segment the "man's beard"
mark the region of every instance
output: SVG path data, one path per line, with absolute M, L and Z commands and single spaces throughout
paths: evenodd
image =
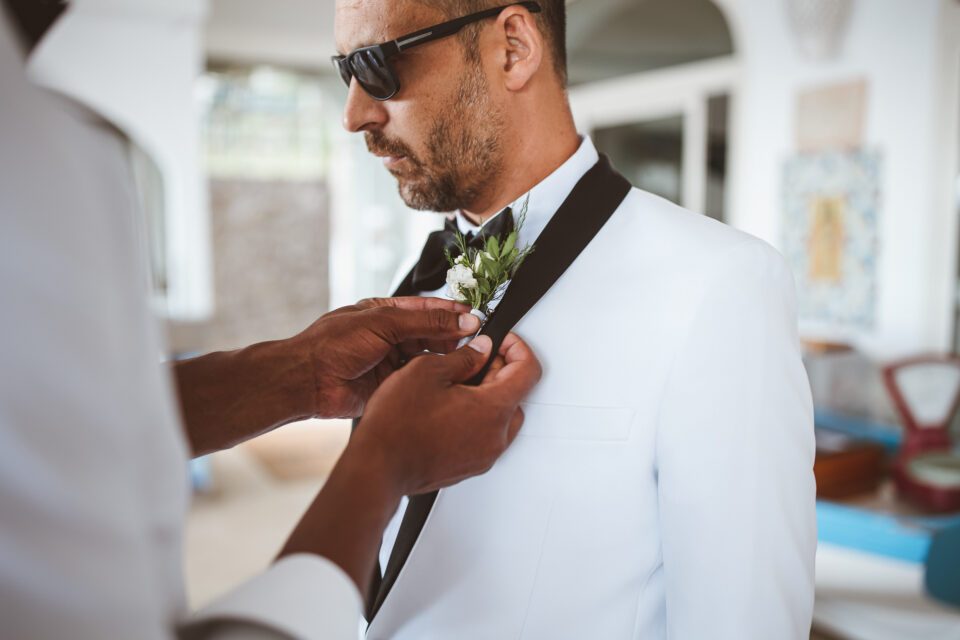
M 378 154 L 406 158 L 410 168 L 393 172 L 398 181 L 400 195 L 404 202 L 413 209 L 446 212 L 469 208 L 484 188 L 488 187 L 502 173 L 503 161 L 501 140 L 504 128 L 502 115 L 491 103 L 481 70 L 477 67 L 472 73 L 468 73 L 430 131 L 427 141 L 426 158 L 418 158 L 404 142 L 389 139 L 380 131 L 368 131 L 365 135 L 368 150 Z

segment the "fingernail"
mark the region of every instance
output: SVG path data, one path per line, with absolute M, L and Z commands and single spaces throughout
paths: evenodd
M 485 335 L 481 335 L 472 340 L 468 345 L 471 348 L 481 353 L 488 353 L 492 347 L 492 341 L 490 337 Z
M 480 319 L 473 315 L 468 313 L 459 315 L 459 328 L 464 331 L 477 331 L 480 326 Z

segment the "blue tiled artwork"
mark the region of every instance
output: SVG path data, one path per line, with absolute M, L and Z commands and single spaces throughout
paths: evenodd
M 877 260 L 880 247 L 879 235 L 881 154 L 877 151 L 861 151 L 802 154 L 787 160 L 784 169 L 783 188 L 784 192 L 783 245 L 785 254 L 792 267 L 797 284 L 799 319 L 835 329 L 871 329 L 875 321 L 877 290 Z

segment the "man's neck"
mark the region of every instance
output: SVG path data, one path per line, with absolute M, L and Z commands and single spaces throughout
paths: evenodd
M 461 210 L 462 214 L 473 224 L 480 225 L 529 191 L 555 171 L 576 153 L 581 141 L 571 120 L 569 127 L 564 127 L 563 135 L 531 136 L 525 137 L 525 141 L 511 150 L 499 179 L 487 191 L 482 201 L 475 203 L 470 210 Z

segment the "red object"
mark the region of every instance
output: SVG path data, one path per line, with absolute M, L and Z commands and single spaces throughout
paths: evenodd
M 816 480 L 817 498 L 839 500 L 875 492 L 884 474 L 885 455 L 883 447 L 874 443 L 852 442 L 842 451 L 831 451 L 817 450 L 814 466 L 814 475 Z
M 911 409 L 897 381 L 896 374 L 901 369 L 927 364 L 946 364 L 953 365 L 960 369 L 960 357 L 931 355 L 908 359 L 889 365 L 883 369 L 884 383 L 902 420 L 904 428 L 904 441 L 893 467 L 895 482 L 899 493 L 916 505 L 931 512 L 947 512 L 960 510 L 960 487 L 942 487 L 927 482 L 915 476 L 910 470 L 910 463 L 920 456 L 932 453 L 950 453 L 953 447 L 949 431 L 951 423 L 960 405 L 960 384 L 954 392 L 947 415 L 941 422 L 921 425 Z

